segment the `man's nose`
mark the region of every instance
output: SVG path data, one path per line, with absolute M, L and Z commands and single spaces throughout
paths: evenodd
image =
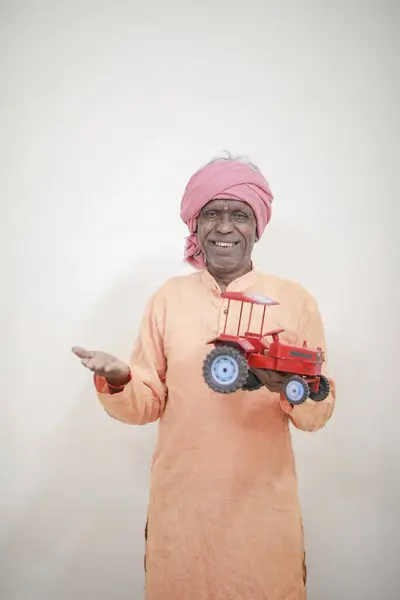
M 231 217 L 228 213 L 223 213 L 218 221 L 216 229 L 219 233 L 223 234 L 227 234 L 233 231 L 233 226 L 232 222 Z

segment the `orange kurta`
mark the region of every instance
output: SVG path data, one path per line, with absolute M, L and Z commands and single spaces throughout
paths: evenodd
M 159 419 L 158 441 L 153 459 L 146 550 L 146 600 L 305 600 L 302 525 L 289 423 L 305 431 L 314 431 L 322 427 L 332 415 L 335 388 L 324 402 L 317 403 L 309 401 L 293 408 L 277 394 L 263 388 L 257 391 L 239 391 L 231 395 L 220 395 L 210 390 L 203 380 L 202 369 L 203 360 L 211 348 L 207 343 L 223 329 L 227 303 L 213 277 L 206 270 L 169 279 L 151 298 L 144 315 L 138 339 L 131 358 L 132 379 L 122 392 L 110 394 L 104 379 L 95 378 L 99 399 L 110 416 L 127 423 L 144 424 Z M 268 307 L 264 331 L 284 326 L 282 340 L 302 344 L 305 338 L 310 346 L 320 346 L 326 351 L 323 327 L 316 302 L 303 287 L 295 283 L 264 274 L 255 269 L 228 285 L 228 290 L 245 291 L 267 295 L 280 302 L 280 306 Z M 229 314 L 228 329 L 236 327 L 237 308 L 233 302 Z M 255 310 L 253 330 L 257 330 L 259 316 Z M 328 375 L 326 362 L 323 371 Z

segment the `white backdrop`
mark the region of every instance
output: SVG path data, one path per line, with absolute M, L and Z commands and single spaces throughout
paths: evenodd
M 143 600 L 143 534 L 156 426 L 132 427 L 111 420 L 98 405 L 89 376 L 69 350 L 75 344 L 106 350 L 128 359 L 144 304 L 151 292 L 169 276 L 189 270 L 181 262 L 185 228 L 179 219 L 180 196 L 192 172 L 224 149 L 248 155 L 264 171 L 275 195 L 273 219 L 255 253 L 258 267 L 302 282 L 318 299 L 325 323 L 331 366 L 338 388 L 338 405 L 329 426 L 314 435 L 293 431 L 305 524 L 309 575 L 309 600 L 396 600 L 399 596 L 398 559 L 400 543 L 398 462 L 400 417 L 394 350 L 399 327 L 398 252 L 394 169 L 399 157 L 398 4 L 389 1 L 303 2 L 256 0 L 205 3 L 72 0 L 68 2 L 0 2 L 1 86 L 1 239 L 2 251 L 1 338 L 1 460 L 0 597 L 4 600 Z

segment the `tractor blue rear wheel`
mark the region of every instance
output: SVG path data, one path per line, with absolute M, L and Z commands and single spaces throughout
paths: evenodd
M 242 388 L 246 381 L 248 376 L 248 367 L 246 359 L 239 349 L 229 346 L 216 346 L 207 356 L 203 364 L 203 376 L 206 383 L 213 391 L 224 394 L 228 394 L 233 393 Z

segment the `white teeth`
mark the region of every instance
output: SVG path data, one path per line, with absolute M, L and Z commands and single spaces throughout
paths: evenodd
M 234 245 L 234 243 L 222 242 L 215 242 L 216 245 L 222 247 L 233 247 Z

